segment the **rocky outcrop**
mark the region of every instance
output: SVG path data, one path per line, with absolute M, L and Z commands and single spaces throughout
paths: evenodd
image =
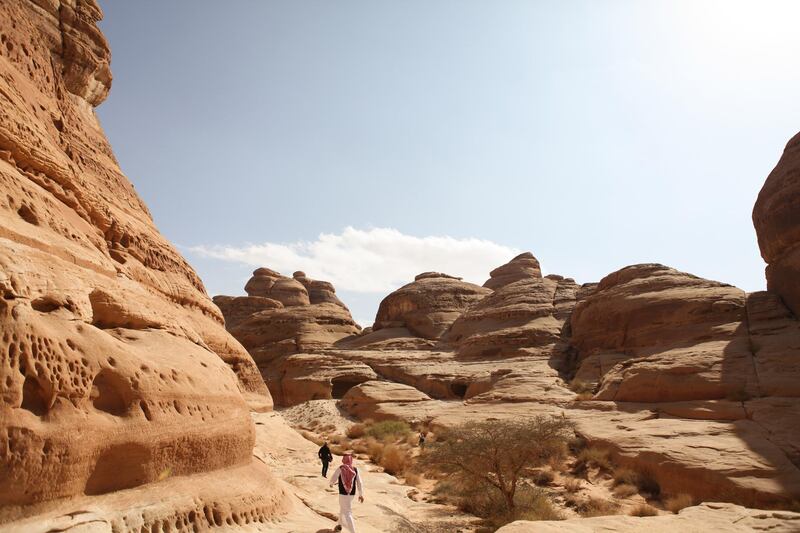
M 307 351 L 316 351 L 330 347 L 339 340 L 359 333 L 360 329 L 353 320 L 348 309 L 336 298 L 333 286 L 327 282 L 311 280 L 301 272 L 295 272 L 295 278 L 291 279 L 267 268 L 258 268 L 245 287 L 248 297 L 215 296 L 214 302 L 218 304 L 225 318 L 227 329 L 245 346 L 261 368 L 278 356 Z M 309 293 L 306 287 L 312 288 Z M 313 300 L 308 295 L 313 294 Z
M 800 317 L 800 271 L 800 133 L 789 141 L 782 156 L 774 169 L 768 176 L 755 204 L 752 216 L 762 257 L 767 264 L 766 273 L 768 290 L 779 295 L 796 317 Z
M 224 330 L 222 315 L 209 299 L 198 276 L 155 227 L 147 209 L 119 168 L 92 108 L 103 100 L 111 83 L 108 45 L 96 25 L 102 14 L 94 0 L 51 2 L 19 0 L 0 4 L 0 296 L 0 522 L 28 514 L 33 504 L 85 494 L 92 496 L 135 487 L 173 475 L 197 474 L 224 468 L 249 468 L 255 434 L 244 395 L 266 409 L 272 402 L 249 354 Z M 263 483 L 258 487 L 266 498 L 273 489 Z
M 329 282 L 325 281 L 313 280 L 307 277 L 305 273 L 301 271 L 296 271 L 293 275 L 294 279 L 302 284 L 306 289 L 309 295 L 310 304 L 331 303 L 342 307 L 346 310 L 348 309 L 336 295 L 334 286 Z
M 266 365 L 262 369 L 277 404 L 285 406 L 292 406 L 306 401 L 332 398 L 341 399 L 352 388 L 362 383 L 379 378 L 377 374 L 367 365 L 358 361 L 346 361 L 322 354 L 301 353 L 279 358 Z
M 689 507 L 682 510 L 677 514 L 670 514 L 652 517 L 614 516 L 605 516 L 554 521 L 517 521 L 500 528 L 496 533 L 589 533 L 601 531 L 611 531 L 623 533 L 635 533 L 643 531 L 654 533 L 671 533 L 679 531 L 713 531 L 721 533 L 740 533 L 758 531 L 789 533 L 800 530 L 800 513 L 752 509 L 732 504 L 718 503 L 705 503 L 698 506 Z
M 529 252 L 525 252 L 513 258 L 510 262 L 495 269 L 490 272 L 490 278 L 485 282 L 483 286 L 490 289 L 495 290 L 520 280 L 536 279 L 542 277 L 539 261 Z
M 297 366 L 303 359 L 285 357 L 303 352 L 316 352 L 332 348 L 335 344 L 360 332 L 349 311 L 337 298 L 333 286 L 327 282 L 309 279 L 303 272 L 294 272 L 294 278 L 288 278 L 268 268 L 258 268 L 245 287 L 248 297 L 215 296 L 214 300 L 224 315 L 228 330 L 248 351 L 256 362 L 263 377 L 278 404 L 290 405 L 311 399 L 330 398 L 333 390 L 332 375 L 320 368 Z M 374 374 L 365 374 L 352 383 L 374 378 Z M 351 375 L 347 369 L 342 375 Z M 304 367 L 307 375 L 301 375 Z
M 657 402 L 724 398 L 739 395 L 756 395 L 758 388 L 747 326 L 745 293 L 735 287 L 703 279 L 657 264 L 630 266 L 609 275 L 601 281 L 593 294 L 577 304 L 571 318 L 572 345 L 577 349 L 581 363 L 579 375 L 588 381 L 601 381 L 595 399 L 642 402 Z
M 263 297 L 278 301 L 285 307 L 298 306 L 305 306 L 311 303 L 308 292 L 305 286 L 297 280 L 286 277 L 268 268 L 259 268 L 253 272 L 253 275 L 245 286 L 245 290 L 250 297 Z
M 373 331 L 389 328 L 405 328 L 415 335 L 427 339 L 439 339 L 457 318 L 473 304 L 492 291 L 442 273 L 426 272 L 416 276 L 415 281 L 398 289 L 386 297 L 380 304 L 373 327 Z
M 486 282 L 494 288 L 494 292 L 475 303 L 454 321 L 446 338 L 456 346 L 460 355 L 471 357 L 491 357 L 514 355 L 522 349 L 551 353 L 561 339 L 564 323 L 574 307 L 579 286 L 571 279 L 558 276 L 541 277 L 538 261 L 528 252 L 515 258 L 507 264 L 492 271 L 492 278 Z
M 383 414 L 380 409 L 381 404 L 392 404 L 399 403 L 407 406 L 413 403 L 431 401 L 430 397 L 413 387 L 394 382 L 373 380 L 364 382 L 350 389 L 343 397 L 339 405 L 349 413 L 363 420 L 370 419 L 378 421 L 392 417 Z

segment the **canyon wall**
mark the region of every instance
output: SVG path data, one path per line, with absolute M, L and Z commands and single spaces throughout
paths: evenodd
M 221 313 L 208 297 L 198 276 L 169 242 L 157 230 L 145 205 L 120 169 L 93 110 L 107 96 L 111 82 L 109 46 L 95 23 L 103 16 L 94 0 L 13 0 L 0 2 L 0 327 L 0 521 L 25 515 L 27 506 L 61 498 L 104 494 L 175 476 L 250 464 L 255 434 L 248 407 L 266 410 L 272 406 L 269 393 L 248 353 L 225 329 Z M 252 499 L 255 507 L 266 505 L 264 497 Z

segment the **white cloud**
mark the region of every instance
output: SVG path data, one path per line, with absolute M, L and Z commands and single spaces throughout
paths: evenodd
M 191 247 L 190 251 L 206 257 L 246 264 L 255 267 L 265 266 L 287 275 L 301 269 L 310 277 L 332 282 L 337 290 L 367 293 L 387 293 L 412 280 L 416 274 L 427 271 L 437 271 L 461 277 L 470 282 L 481 284 L 487 279 L 490 270 L 508 261 L 521 251 L 486 240 L 470 238 L 461 239 L 445 236 L 414 237 L 390 228 L 377 228 L 366 230 L 347 227 L 339 234 L 322 234 L 314 241 L 309 242 L 249 244 L 241 247 L 222 245 L 203 245 Z

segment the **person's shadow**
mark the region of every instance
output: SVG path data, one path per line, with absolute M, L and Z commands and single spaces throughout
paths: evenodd
M 328 529 L 328 528 L 324 529 L 321 529 L 316 532 L 317 533 L 334 533 L 335 530 L 332 528 Z

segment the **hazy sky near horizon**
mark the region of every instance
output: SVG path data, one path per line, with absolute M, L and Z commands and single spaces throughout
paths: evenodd
M 439 270 L 482 284 L 490 270 L 522 251 L 533 251 L 545 270 L 588 283 L 631 263 L 656 262 L 753 291 L 766 287 L 751 214 L 755 198 L 790 137 L 800 129 L 799 2 L 715 0 L 405 1 L 210 1 L 100 0 L 106 16 L 101 26 L 112 47 L 113 91 L 97 112 L 123 169 L 149 207 L 160 230 L 179 247 L 204 280 L 210 294 L 240 294 L 254 267 L 265 265 L 289 275 L 296 269 L 332 282 L 359 322 L 369 326 L 381 298 L 422 271 Z

